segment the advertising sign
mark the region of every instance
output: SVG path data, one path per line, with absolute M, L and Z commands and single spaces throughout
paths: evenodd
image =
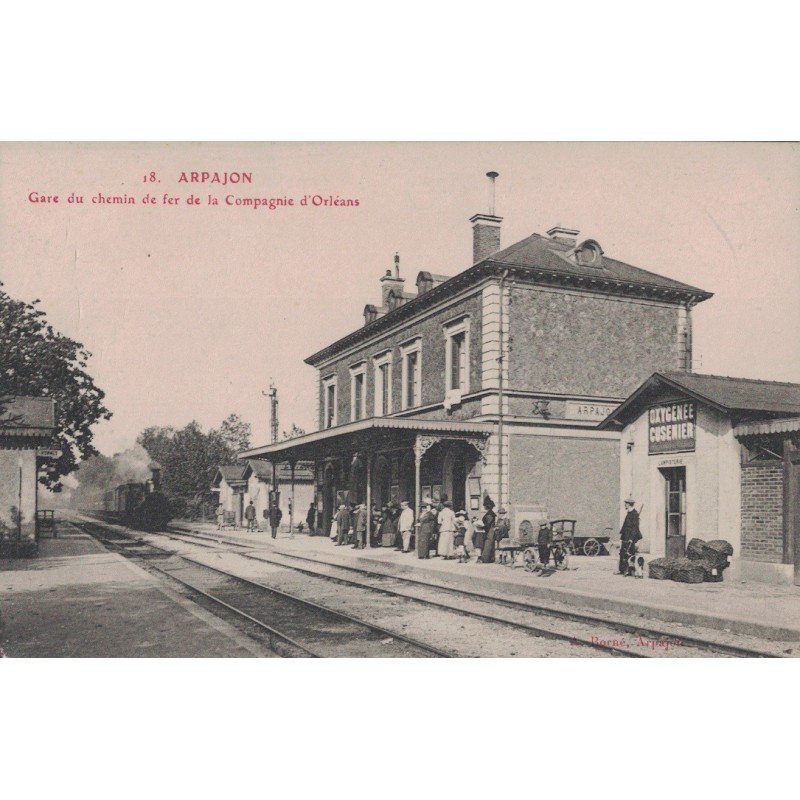
M 663 403 L 650 408 L 648 412 L 648 424 L 649 454 L 655 454 L 677 452 L 695 451 L 696 404 L 692 401 L 681 402 Z

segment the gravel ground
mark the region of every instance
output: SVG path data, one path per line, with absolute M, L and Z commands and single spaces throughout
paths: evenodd
M 595 617 L 608 617 L 608 626 L 598 623 L 580 623 L 520 609 L 512 609 L 493 602 L 459 598 L 432 588 L 410 586 L 390 576 L 378 580 L 360 576 L 331 564 L 304 564 L 308 569 L 365 583 L 378 585 L 416 597 L 454 605 L 461 608 L 543 628 L 557 634 L 575 637 L 572 641 L 561 641 L 514 630 L 500 624 L 467 617 L 375 593 L 370 590 L 333 583 L 272 565 L 254 564 L 251 560 L 230 553 L 210 555 L 206 548 L 174 542 L 170 544 L 207 562 L 221 565 L 220 558 L 225 558 L 225 568 L 311 600 L 336 608 L 392 630 L 432 643 L 459 656 L 486 657 L 608 657 L 608 653 L 590 646 L 590 642 L 611 642 L 633 654 L 672 658 L 720 657 L 715 654 L 683 643 L 682 639 L 692 637 L 782 655 L 797 655 L 795 643 L 768 642 L 752 637 L 677 623 L 657 622 L 658 636 L 623 633 L 613 627 L 615 621 L 634 626 L 643 622 L 639 617 L 614 614 L 551 602 L 544 605 L 567 612 L 583 612 Z M 274 559 L 276 554 L 270 551 L 263 554 Z
M 456 613 L 376 593 L 370 589 L 346 586 L 315 578 L 285 568 L 256 562 L 234 553 L 220 552 L 212 553 L 192 546 L 175 544 L 180 552 L 193 555 L 198 561 L 227 570 L 252 580 L 260 580 L 271 586 L 399 633 L 434 645 L 459 657 L 612 657 L 607 653 L 588 647 L 575 646 L 568 641 L 552 639 L 513 629 L 502 624 L 463 616 Z

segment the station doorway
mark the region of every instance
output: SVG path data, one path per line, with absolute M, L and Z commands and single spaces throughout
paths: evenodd
M 800 451 L 792 451 L 788 455 L 785 471 L 785 479 L 786 483 L 784 488 L 785 506 L 786 541 L 790 544 L 793 551 L 794 573 L 794 584 L 800 587 Z
M 663 468 L 659 469 L 664 479 L 664 498 L 665 532 L 666 540 L 665 553 L 667 558 L 679 558 L 685 555 L 687 533 L 686 528 L 686 469 L 684 465 L 679 467 Z

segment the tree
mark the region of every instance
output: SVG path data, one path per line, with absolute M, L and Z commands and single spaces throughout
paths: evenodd
M 249 449 L 251 445 L 251 441 L 252 429 L 250 424 L 245 422 L 236 414 L 232 413 L 223 421 L 219 429 L 219 433 L 225 444 L 232 452 L 237 453 Z
M 282 434 L 282 440 L 284 441 L 300 437 L 306 435 L 306 431 L 298 426 L 294 423 L 292 423 L 292 427 L 288 432 L 284 431 Z
M 162 490 L 174 501 L 180 501 L 184 507 L 198 504 L 210 499 L 210 483 L 218 466 L 236 463 L 238 453 L 249 447 L 251 426 L 234 413 L 224 420 L 219 429 L 212 429 L 205 434 L 198 422 L 194 421 L 179 429 L 155 426 L 147 428 L 137 437 L 137 441 L 162 467 Z
M 61 491 L 61 478 L 73 472 L 81 460 L 98 453 L 92 443 L 93 435 L 92 428 L 98 421 L 110 419 L 111 413 L 103 404 L 105 393 L 97 387 L 86 369 L 91 354 L 79 343 L 57 332 L 47 323 L 45 313 L 38 309 L 38 299 L 30 303 L 14 300 L 0 287 L 0 396 L 33 396 L 53 398 L 56 402 L 55 439 L 62 451 L 62 456 L 52 463 L 53 469 L 40 478 L 41 482 L 53 491 Z

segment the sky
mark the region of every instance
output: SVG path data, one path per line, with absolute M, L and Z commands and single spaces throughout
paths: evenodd
M 502 247 L 557 224 L 579 229 L 581 238 L 596 238 L 607 255 L 715 293 L 693 311 L 696 372 L 800 382 L 800 224 L 800 149 L 797 144 L 699 143 L 112 143 L 0 143 L 0 277 L 12 298 L 37 299 L 55 328 L 83 343 L 92 354 L 89 368 L 114 417 L 96 426 L 95 445 L 108 456 L 131 446 L 139 432 L 149 425 L 182 426 L 195 419 L 207 430 L 234 412 L 252 424 L 254 446 L 269 441 L 268 399 L 262 394 L 274 379 L 280 397 L 280 429 L 317 427 L 314 371 L 302 359 L 363 324 L 363 306 L 380 301 L 379 279 L 399 252 L 401 273 L 411 288 L 420 269 L 453 275 L 471 266 L 471 215 L 489 210 L 489 170 L 497 171 L 496 212 L 502 219 Z M 227 204 L 225 198 L 291 198 L 295 203 L 272 209 Z M 252 173 L 252 184 L 210 183 L 213 173 Z M 98 195 L 134 198 L 135 204 L 93 204 Z M 313 206 L 313 196 L 359 203 Z M 211 174 L 205 183 L 180 182 L 192 172 Z M 31 202 L 35 196 L 58 196 L 59 202 Z M 67 202 L 71 192 L 84 198 L 82 204 Z

